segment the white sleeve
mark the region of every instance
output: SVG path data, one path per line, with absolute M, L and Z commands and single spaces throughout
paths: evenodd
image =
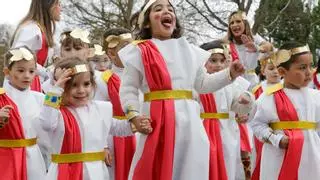
M 274 134 L 272 129 L 269 126 L 270 121 L 271 123 L 271 117 L 267 116 L 270 114 L 266 112 L 265 113 L 264 107 L 267 104 L 264 102 L 266 95 L 265 97 L 263 93 L 259 98 L 258 102 L 257 103 L 257 110 L 252 121 L 250 121 L 250 126 L 251 126 L 256 137 L 262 141 L 264 141 L 269 140 L 272 145 L 276 147 L 279 147 L 280 140 L 282 139 L 283 135 L 281 134 Z
M 231 110 L 234 112 L 242 115 L 247 114 L 250 112 L 254 105 L 255 99 L 255 98 L 251 93 L 247 91 L 243 91 L 239 90 L 240 88 L 236 86 L 233 86 L 233 95 L 231 107 Z M 241 104 L 239 103 L 239 99 L 241 95 L 248 99 L 249 101 L 249 103 L 247 104 Z
M 205 67 L 202 66 L 198 69 L 196 77 L 194 84 L 194 87 L 196 91 L 200 94 L 211 93 L 216 91 L 226 86 L 232 82 L 230 76 L 230 72 L 229 68 L 228 68 L 216 73 L 210 74 L 207 73 Z
M 110 130 L 109 134 L 115 136 L 131 136 L 133 135 L 133 131 L 132 133 L 130 122 L 126 120 L 119 120 L 112 118 L 112 121 Z
M 262 38 L 259 34 L 257 34 L 253 37 L 254 39 L 254 43 L 257 45 L 262 45 L 260 44 L 266 41 L 266 40 Z
M 26 46 L 30 48 L 32 51 L 36 52 L 41 49 L 42 45 L 42 34 L 40 28 L 34 23 L 30 23 L 26 25 L 21 27 L 20 28 L 17 32 L 16 36 L 14 37 L 14 41 L 12 45 L 13 48 L 22 46 Z
M 40 117 L 40 123 L 42 128 L 46 131 L 50 132 L 56 129 L 58 124 L 59 119 L 62 119 L 62 116 L 60 110 L 46 105 L 45 104 L 41 110 Z M 63 89 L 59 87 L 54 86 L 48 91 L 55 94 L 59 96 L 61 96 L 63 92 Z

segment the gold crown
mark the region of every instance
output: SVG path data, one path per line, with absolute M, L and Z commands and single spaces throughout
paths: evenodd
M 310 52 L 310 49 L 308 45 L 306 45 L 304 46 L 295 48 L 288 50 L 283 49 L 279 50 L 276 54 L 276 66 L 278 66 L 282 63 L 284 63 L 290 60 L 291 56 L 302 53 L 306 52 Z

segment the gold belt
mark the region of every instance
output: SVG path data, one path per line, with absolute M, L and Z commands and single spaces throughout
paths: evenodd
M 52 162 L 57 163 L 67 163 L 84 162 L 100 161 L 104 161 L 105 157 L 105 152 L 103 151 L 99 152 L 81 153 L 57 154 L 53 154 L 51 155 L 52 159 Z
M 202 119 L 229 119 L 229 114 L 227 113 L 201 113 L 200 116 Z
M 0 147 L 5 148 L 14 148 L 27 147 L 32 146 L 36 144 L 37 144 L 37 138 L 32 138 L 30 139 L 13 139 L 9 140 L 3 139 L 0 140 Z
M 304 130 L 311 129 L 315 129 L 317 128 L 317 124 L 316 122 L 302 121 L 281 121 L 279 122 L 275 122 L 269 123 L 269 126 L 274 130 L 278 130 L 295 129 L 299 129 Z
M 127 120 L 128 119 L 127 116 L 114 116 L 112 117 L 118 120 Z
M 175 99 L 192 99 L 192 91 L 184 90 L 164 90 L 160 91 L 155 91 L 147 93 L 144 94 L 144 102 L 149 102 L 154 100 L 158 100 Z

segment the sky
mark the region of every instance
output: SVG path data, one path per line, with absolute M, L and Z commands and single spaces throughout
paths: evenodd
M 0 24 L 6 23 L 16 26 L 19 22 L 27 13 L 28 12 L 31 1 L 32 0 L 0 0 Z

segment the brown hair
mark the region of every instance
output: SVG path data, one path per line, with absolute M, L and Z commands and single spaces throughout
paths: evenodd
M 35 61 L 35 65 L 36 67 L 36 62 L 37 60 L 35 54 L 26 46 L 19 46 L 21 47 L 12 48 L 7 51 L 4 56 L 4 68 L 9 68 L 7 69 L 11 70 L 16 61 L 10 62 L 10 58 L 13 57 L 13 53 L 12 55 L 10 51 L 13 50 L 15 50 L 20 48 L 24 48 L 28 50 L 33 56 L 33 60 Z
M 61 37 L 65 36 L 64 38 L 60 40 L 61 46 L 61 48 L 66 47 L 72 47 L 76 49 L 80 48 L 78 47 L 85 48 L 89 48 L 90 44 L 88 44 L 84 42 L 80 39 L 76 38 L 74 38 L 70 35 L 71 31 L 66 31 L 62 33 L 61 32 Z
M 54 71 L 54 74 L 58 68 L 65 69 L 73 68 L 77 65 L 85 65 L 89 68 L 90 76 L 90 81 L 94 89 L 96 89 L 97 85 L 96 86 L 94 71 L 92 67 L 91 66 L 88 61 L 85 61 L 80 59 L 76 57 L 72 57 L 68 58 L 64 58 L 56 64 Z M 64 90 L 63 96 L 69 92 L 71 88 L 75 78 L 73 77 L 77 76 L 77 74 L 70 77 L 72 78 L 66 82 L 65 87 L 65 92 Z
M 228 18 L 228 22 L 229 22 L 228 26 L 227 37 L 223 39 L 224 43 L 232 42 L 234 39 L 234 37 L 231 30 L 230 23 L 231 18 L 235 15 L 240 13 L 244 13 L 241 11 L 235 11 L 233 12 L 232 12 Z M 244 34 L 246 35 L 253 40 L 254 40 L 252 31 L 251 30 L 250 25 L 248 21 L 249 20 L 243 19 L 242 20 L 245 26 L 245 29 Z
M 55 23 L 56 22 L 52 21 L 51 8 L 59 2 L 59 0 L 32 0 L 28 14 L 26 15 L 18 25 L 18 26 L 14 33 L 13 38 L 15 38 L 15 36 L 18 30 L 25 24 L 30 21 L 34 21 L 39 25 L 42 32 L 45 33 L 46 40 L 49 47 L 53 47 L 54 45 L 53 35 L 55 30 Z M 11 40 L 11 46 L 12 44 L 14 39 Z
M 149 7 L 144 15 L 144 19 L 142 25 L 142 29 L 139 28 L 138 22 L 138 18 L 140 13 L 144 8 L 147 5 L 148 1 L 146 1 L 140 10 L 134 14 L 132 16 L 130 21 L 132 26 L 134 27 L 134 34 L 137 40 L 151 39 L 152 37 L 152 35 L 151 28 L 147 28 L 146 25 L 148 25 L 150 22 L 149 16 L 152 8 L 152 6 Z M 177 17 L 176 18 L 176 27 L 172 34 L 171 38 L 179 38 L 182 36 L 183 32 L 182 27 Z M 170 4 L 173 8 L 175 14 L 176 14 L 175 9 L 169 1 Z

